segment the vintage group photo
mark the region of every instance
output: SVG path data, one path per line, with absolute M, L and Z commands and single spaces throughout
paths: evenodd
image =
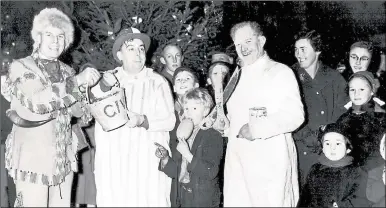
M 15 1 L 1 1 L 1 107 L 1 207 L 385 207 L 386 73 L 386 1 L 142 1 L 138 0 L 100 1 Z

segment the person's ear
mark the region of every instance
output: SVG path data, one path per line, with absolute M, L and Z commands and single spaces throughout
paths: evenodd
M 262 47 L 264 47 L 264 46 L 266 42 L 266 37 L 262 35 L 258 37 L 258 39 Z
M 212 82 L 210 78 L 207 78 L 207 81 L 208 85 L 212 85 Z
M 121 51 L 118 51 L 117 54 L 117 58 L 122 61 L 123 58 L 121 57 L 123 56 Z
M 349 154 L 351 151 L 351 149 L 347 149 L 346 152 L 346 154 Z
M 161 63 L 165 65 L 166 65 L 166 59 L 165 61 L 164 57 L 161 56 L 160 59 Z

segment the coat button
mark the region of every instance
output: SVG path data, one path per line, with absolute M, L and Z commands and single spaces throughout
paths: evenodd
M 321 111 L 322 116 L 325 112 L 323 111 Z

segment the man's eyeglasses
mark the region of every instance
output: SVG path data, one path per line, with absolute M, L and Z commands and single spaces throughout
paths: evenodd
M 350 58 L 355 60 L 356 61 L 360 60 L 361 62 L 364 61 L 369 61 L 370 58 L 366 56 L 358 57 L 359 56 L 352 54 L 354 55 L 350 55 Z

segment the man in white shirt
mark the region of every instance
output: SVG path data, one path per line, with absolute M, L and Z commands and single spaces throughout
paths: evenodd
M 238 55 L 243 65 L 241 69 L 241 76 L 235 89 L 227 103 L 228 115 L 231 127 L 226 131 L 229 137 L 225 163 L 224 186 L 224 207 L 266 207 L 270 206 L 279 207 L 292 207 L 296 205 L 299 196 L 297 168 L 297 154 L 291 132 L 298 128 L 304 121 L 304 114 L 298 86 L 294 73 L 288 66 L 271 60 L 264 50 L 266 39 L 258 24 L 254 22 L 243 22 L 235 25 L 231 30 L 231 34 Z M 250 108 L 260 108 L 265 107 L 267 116 L 250 118 Z

